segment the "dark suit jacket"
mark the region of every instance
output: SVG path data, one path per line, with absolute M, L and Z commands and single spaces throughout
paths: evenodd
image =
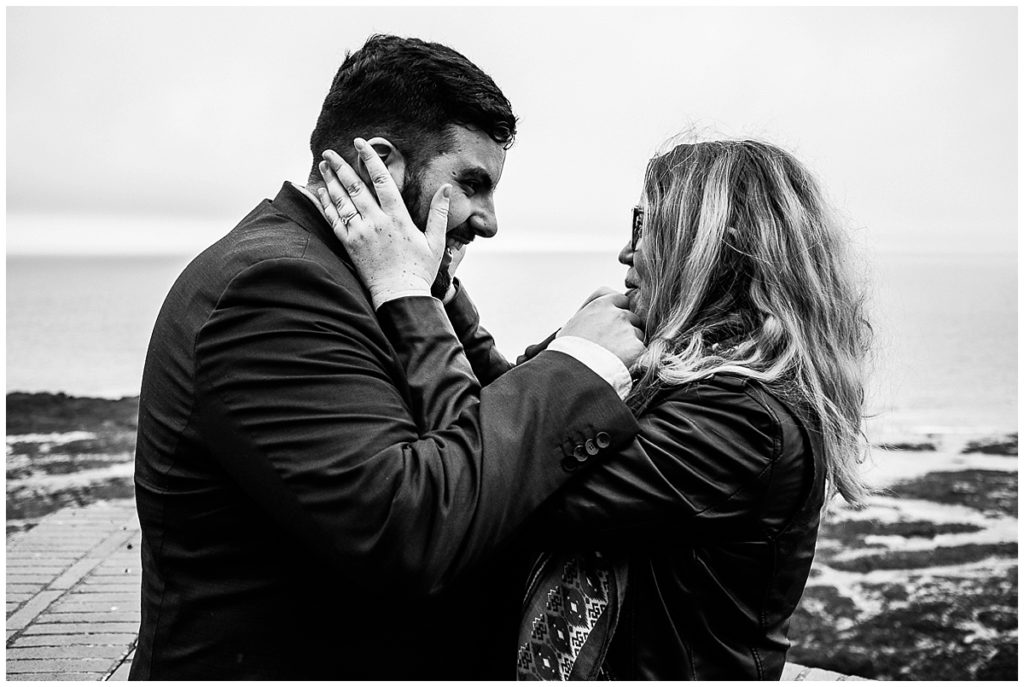
M 513 677 L 514 655 L 490 629 L 490 619 L 520 604 L 515 570 L 502 567 L 502 548 L 529 514 L 573 476 L 572 448 L 603 431 L 610 445 L 589 463 L 631 441 L 638 425 L 607 383 L 570 356 L 545 351 L 481 389 L 438 301 L 423 297 L 394 300 L 375 313 L 341 246 L 311 201 L 287 183 L 273 201 L 263 201 L 229 234 L 194 260 L 174 284 L 156 322 L 143 376 L 135 477 L 143 541 L 142 622 L 132 679 L 336 679 Z

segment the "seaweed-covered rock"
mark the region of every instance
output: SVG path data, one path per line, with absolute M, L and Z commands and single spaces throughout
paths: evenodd
M 931 442 L 896 442 L 892 443 L 882 443 L 875 445 L 876 448 L 884 450 L 913 451 L 936 451 L 937 447 L 935 443 Z
M 1012 456 L 1018 456 L 1018 437 L 1017 433 L 1012 433 L 1003 438 L 997 439 L 989 439 L 969 441 L 961 453 L 968 454 L 977 453 L 982 454 Z
M 971 469 L 969 470 L 929 473 L 919 478 L 899 483 L 889 490 L 890 495 L 926 500 L 941 503 L 962 505 L 984 511 L 989 511 L 1017 517 L 1017 485 L 1018 477 L 1016 472 L 996 470 Z
M 139 397 L 126 397 L 114 400 L 108 399 L 69 396 L 62 393 L 25 393 L 17 392 L 7 394 L 6 425 L 8 435 L 39 433 L 59 433 L 75 431 L 135 431 L 137 424 Z

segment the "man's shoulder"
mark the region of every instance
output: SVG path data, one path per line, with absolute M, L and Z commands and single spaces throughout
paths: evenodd
M 277 209 L 269 200 L 263 200 L 224 236 L 198 255 L 186 269 L 183 276 L 192 275 L 212 288 L 225 287 L 238 275 L 268 261 L 323 273 L 327 275 L 350 276 L 341 259 L 319 238 L 293 218 Z
M 231 289 L 243 288 L 270 297 L 284 289 L 304 289 L 310 298 L 340 289 L 353 294 L 361 293 L 362 289 L 354 272 L 323 240 L 268 200 L 263 200 L 226 234 L 193 259 L 178 277 L 168 293 L 160 319 L 188 321 L 190 331 L 197 330 Z M 329 290 L 310 288 L 311 283 L 330 285 Z
M 311 236 L 298 222 L 277 210 L 270 201 L 265 200 L 260 203 L 225 235 L 206 249 L 195 259 L 194 263 L 215 263 L 221 275 L 232 274 L 262 260 L 281 258 L 301 258 L 308 252 Z

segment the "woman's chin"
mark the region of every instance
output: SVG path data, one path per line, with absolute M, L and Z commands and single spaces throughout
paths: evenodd
M 629 309 L 631 312 L 641 318 L 641 320 L 645 320 L 646 314 L 646 308 L 642 302 L 640 296 L 639 289 L 635 288 L 631 288 L 626 291 L 625 294 L 627 296 Z

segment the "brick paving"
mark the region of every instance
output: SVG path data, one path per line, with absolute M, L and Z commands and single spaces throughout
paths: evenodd
M 140 621 L 140 531 L 133 500 L 127 499 L 64 509 L 43 519 L 34 529 L 8 537 L 6 553 L 6 595 L 7 609 L 6 678 L 10 680 L 79 680 L 84 681 L 127 680 Z M 781 679 L 791 681 L 832 681 L 861 679 L 829 671 L 788 663 Z
M 8 537 L 6 553 L 6 598 L 7 606 L 6 679 L 13 680 L 126 680 L 140 621 L 140 597 L 139 528 L 133 500 L 127 499 L 64 509 L 43 519 L 34 529 Z

